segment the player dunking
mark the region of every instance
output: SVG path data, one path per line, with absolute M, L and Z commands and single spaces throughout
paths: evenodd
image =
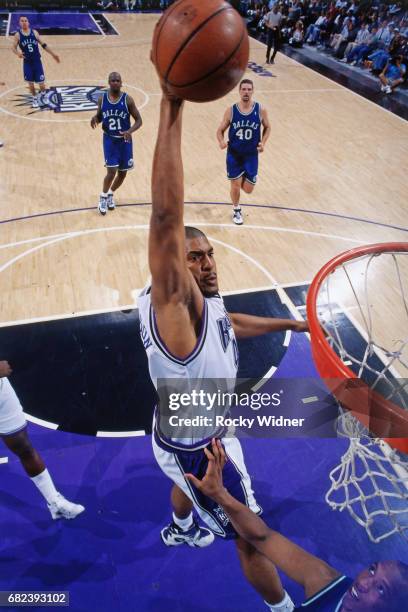
M 72 519 L 84 511 L 84 506 L 73 503 L 64 498 L 57 490 L 45 465 L 40 455 L 33 447 L 27 433 L 27 425 L 20 402 L 7 377 L 12 373 L 11 367 L 7 361 L 0 361 L 0 435 L 8 449 L 18 456 L 25 471 L 45 499 L 49 510 L 53 519 L 65 518 Z
M 41 60 L 41 55 L 39 49 L 39 45 L 50 54 L 58 64 L 61 60 L 40 37 L 38 32 L 30 28 L 30 24 L 27 17 L 21 16 L 19 20 L 19 30 L 14 34 L 13 47 L 13 51 L 18 57 L 23 59 L 23 68 L 24 80 L 28 83 L 30 92 L 32 96 L 32 108 L 38 108 L 39 102 L 36 96 L 35 83 L 39 84 L 39 88 L 41 92 L 46 91 L 45 76 Z
M 253 336 L 284 329 L 303 331 L 309 329 L 306 322 L 258 317 L 241 314 L 228 314 L 218 291 L 218 281 L 213 247 L 201 230 L 184 226 L 183 171 L 181 152 L 182 118 L 183 102 L 164 93 L 161 101 L 159 126 L 152 171 L 152 211 L 149 236 L 149 260 L 152 282 L 141 294 L 138 301 L 141 337 L 147 354 L 150 374 L 154 385 L 158 388 L 158 379 L 179 379 L 185 382 L 187 390 L 192 379 L 235 379 L 238 365 L 238 352 L 236 338 Z M 170 547 L 185 543 L 191 546 L 203 547 L 212 543 L 215 534 L 226 539 L 234 538 L 245 575 L 267 602 L 271 610 L 288 599 L 280 584 L 274 565 L 238 536 L 227 517 L 218 513 L 216 504 L 189 484 L 185 478 L 186 471 L 202 476 L 208 463 L 202 449 L 209 444 L 208 436 L 197 435 L 193 432 L 185 439 L 181 440 L 177 429 L 167 434 L 162 428 L 163 407 L 159 405 L 155 415 L 152 440 L 154 454 L 162 470 L 174 483 L 171 494 L 173 521 L 161 531 L 162 541 Z M 261 512 L 255 500 L 239 441 L 230 437 L 223 440 L 230 458 L 226 486 L 229 491 L 256 512 Z M 193 517 L 193 507 L 212 530 L 200 527 Z
M 243 218 L 241 208 L 239 204 L 241 188 L 245 193 L 252 193 L 257 179 L 258 167 L 258 154 L 263 151 L 271 130 L 267 112 L 259 103 L 252 100 L 254 90 L 253 81 L 244 78 L 239 85 L 240 102 L 227 109 L 217 132 L 217 137 L 220 148 L 224 149 L 228 147 L 226 160 L 227 170 L 227 177 L 230 181 L 231 185 L 230 193 L 233 206 L 233 222 L 238 225 L 243 225 Z M 224 139 L 224 134 L 229 127 L 227 144 Z M 261 135 L 261 125 L 264 127 Z
M 133 155 L 132 134 L 142 126 L 142 120 L 133 98 L 126 93 L 121 91 L 122 83 L 121 75 L 117 72 L 112 72 L 108 78 L 109 88 L 98 101 L 97 113 L 91 120 L 91 125 L 93 129 L 102 122 L 104 156 L 107 173 L 104 179 L 102 192 L 99 199 L 98 210 L 104 216 L 108 209 L 112 211 L 115 207 L 113 195 L 123 182 L 128 171 L 133 169 L 134 165 Z M 135 122 L 131 127 L 130 116 L 134 118 Z
M 313 612 L 401 612 L 406 606 L 408 599 L 408 565 L 398 560 L 375 562 L 361 572 L 354 580 L 342 574 L 319 558 L 309 553 L 266 525 L 267 524 L 231 495 L 223 485 L 223 471 L 226 465 L 227 457 L 220 441 L 212 440 L 211 451 L 204 449 L 209 462 L 204 478 L 200 481 L 192 475 L 187 475 L 188 480 L 200 491 L 214 500 L 226 512 L 240 536 L 250 543 L 262 554 L 273 562 L 293 580 L 304 587 L 306 600 L 294 610 Z M 290 612 L 294 607 L 288 607 L 281 612 Z

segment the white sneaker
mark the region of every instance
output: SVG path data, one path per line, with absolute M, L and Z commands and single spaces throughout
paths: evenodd
M 39 103 L 37 98 L 36 96 L 32 98 L 32 108 L 39 108 Z
M 0 143 L 0 148 L 4 146 L 4 144 L 1 140 Z
M 356 60 L 350 63 L 352 64 L 349 65 L 353 66 L 356 66 L 357 65 L 357 61 Z
M 382 85 L 381 86 L 381 92 L 385 92 L 386 91 L 386 87 L 388 86 Z
M 387 94 L 391 94 L 392 93 L 392 89 L 391 86 L 387 85 L 385 89 L 385 93 Z
M 82 505 L 73 503 L 64 498 L 59 492 L 54 501 L 47 505 L 53 519 L 56 520 L 62 518 L 68 519 L 72 519 L 82 513 L 86 509 Z
M 232 218 L 234 223 L 237 225 L 242 225 L 243 223 L 243 218 L 241 210 L 241 208 L 234 208 L 233 210 L 233 214 Z
M 108 198 L 108 196 L 106 196 L 100 195 L 98 207 L 99 212 L 103 215 L 106 215 L 108 203 L 107 204 Z
M 187 544 L 192 547 L 205 547 L 211 544 L 215 538 L 214 534 L 209 529 L 199 526 L 195 519 L 190 529 L 186 531 L 182 530 L 173 522 L 161 530 L 161 540 L 168 546 L 177 546 L 183 544 Z
M 347 58 L 344 57 L 339 60 L 339 61 L 343 63 L 347 63 Z
M 108 193 L 107 200 L 107 208 L 110 210 L 114 210 L 115 208 L 115 203 L 113 197 L 113 193 Z

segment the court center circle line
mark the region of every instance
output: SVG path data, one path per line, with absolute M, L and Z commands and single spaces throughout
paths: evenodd
M 300 230 L 293 228 L 287 228 L 276 226 L 265 226 L 244 224 L 238 231 L 247 230 L 260 230 L 300 234 L 314 236 L 321 238 L 328 238 L 334 240 L 339 240 L 361 245 L 366 243 L 362 240 L 331 234 L 322 233 L 305 230 Z M 49 240 L 71 234 L 76 235 L 77 232 L 74 231 L 45 236 L 42 236 L 0 245 L 0 250 L 37 242 Z M 204 227 L 210 227 L 231 229 L 233 231 L 237 231 L 232 224 L 197 222 L 191 221 L 195 226 Z M 129 229 L 135 227 L 148 227 L 148 223 L 128 226 L 110 226 L 113 228 L 122 229 Z M 102 232 L 109 228 L 101 227 L 103 228 L 95 228 L 84 230 L 78 230 L 78 232 L 94 232 L 92 233 Z
M 19 119 L 41 122 L 53 123 L 63 123 L 84 122 L 89 123 L 89 117 L 85 119 L 50 119 L 18 114 L 6 109 L 0 105 L 0 112 Z M 142 89 L 131 84 L 123 83 L 123 86 L 140 92 L 145 97 L 141 105 L 137 107 L 140 110 L 147 106 L 150 100 L 150 95 Z M 57 87 L 59 82 L 63 82 L 82 81 L 88 83 L 94 81 L 103 81 L 103 79 L 84 79 L 56 79 L 50 82 L 51 83 L 57 82 Z M 24 87 L 24 85 L 19 85 L 0 93 L 0 99 L 12 92 Z M 88 113 L 93 111 L 84 111 Z M 106 81 L 104 83 L 106 86 Z

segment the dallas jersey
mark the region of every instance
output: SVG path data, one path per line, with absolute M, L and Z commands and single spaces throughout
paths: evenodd
M 238 350 L 237 343 L 231 322 L 225 308 L 223 300 L 219 295 L 209 298 L 204 298 L 204 302 L 201 331 L 194 349 L 185 359 L 181 359 L 170 352 L 161 338 L 157 327 L 155 314 L 151 302 L 151 287 L 142 292 L 138 300 L 141 339 L 147 354 L 149 370 L 152 381 L 157 391 L 159 379 L 180 379 L 185 380 L 185 392 L 191 391 L 191 379 L 198 381 L 214 380 L 221 381 L 226 381 L 230 388 L 222 390 L 232 391 L 235 384 L 238 365 Z M 172 448 L 187 449 L 196 449 L 203 448 L 211 437 L 221 433 L 220 427 L 211 429 L 211 425 L 202 430 L 203 436 L 199 435 L 201 429 L 189 426 L 186 430 L 186 436 L 180 434 L 176 437 L 172 434 L 176 428 L 167 432 L 158 432 L 162 441 L 170 443 Z M 160 406 L 155 419 L 160 430 Z M 214 414 L 209 411 L 208 416 Z
M 132 141 L 126 142 L 120 133 L 130 129 L 131 124 L 130 115 L 127 103 L 127 95 L 124 91 L 116 102 L 112 102 L 109 97 L 109 91 L 103 93 L 101 108 L 102 117 L 103 141 L 105 167 L 117 168 L 121 172 L 132 170 L 134 166 L 133 153 L 133 145 Z
M 340 612 L 342 605 L 343 599 L 348 589 L 350 588 L 354 581 L 344 575 L 337 578 L 324 588 L 301 604 L 301 606 L 295 608 L 295 610 L 309 612 Z
M 102 118 L 102 128 L 104 133 L 114 138 L 122 138 L 120 132 L 126 131 L 130 129 L 130 115 L 127 104 L 127 94 L 123 92 L 120 97 L 116 102 L 112 102 L 109 97 L 109 92 L 105 91 L 103 95 L 101 108 Z
M 24 55 L 24 59 L 29 62 L 34 63 L 40 60 L 41 56 L 39 49 L 38 41 L 35 36 L 34 32 L 31 28 L 28 34 L 24 34 L 23 29 L 18 29 L 19 37 L 19 46 Z
M 257 146 L 261 139 L 261 108 L 259 103 L 255 102 L 252 108 L 248 113 L 244 113 L 239 110 L 238 103 L 231 107 L 231 118 L 228 136 L 228 146 L 226 159 L 227 177 L 230 180 L 235 180 L 242 177 L 249 182 L 255 184 L 257 179 L 258 167 L 258 155 Z
M 24 55 L 23 70 L 24 79 L 26 82 L 41 83 L 45 81 L 44 71 L 41 60 L 41 54 L 40 54 L 38 41 L 35 36 L 34 32 L 31 28 L 28 34 L 24 34 L 23 29 L 18 29 L 19 37 L 19 47 Z
M 231 111 L 231 117 L 228 135 L 228 150 L 239 155 L 253 154 L 257 152 L 257 146 L 261 139 L 261 108 L 259 103 L 255 102 L 251 110 L 247 113 L 242 112 L 239 108 L 238 104 L 233 105 Z

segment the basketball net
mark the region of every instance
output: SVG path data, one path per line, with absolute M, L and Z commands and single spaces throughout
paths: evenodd
M 350 367 L 350 375 L 365 381 L 376 396 L 381 396 L 383 405 L 395 407 L 400 423 L 408 422 L 408 310 L 407 289 L 404 285 L 408 276 L 408 244 L 400 243 L 402 250 L 379 250 L 352 256 L 329 269 L 319 282 L 315 310 L 320 326 L 326 334 L 326 341 L 339 361 L 341 375 Z M 358 413 L 343 403 L 337 423 L 338 435 L 349 438 L 349 445 L 340 462 L 330 473 L 331 486 L 325 498 L 332 509 L 342 511 L 347 510 L 356 522 L 365 528 L 370 540 L 377 542 L 397 533 L 408 540 L 408 455 L 399 449 L 407 449 L 405 440 L 383 440 L 369 430 L 370 419 L 365 423 Z M 344 312 L 365 340 L 357 347 L 350 342 L 350 328 L 345 321 Z M 327 371 L 323 374 L 324 365 L 319 366 L 314 344 L 314 356 L 321 375 L 327 377 Z M 392 339 L 383 328 L 393 329 Z M 400 340 L 395 338 L 395 328 L 401 336 Z M 385 289 L 381 283 L 384 278 L 387 282 L 383 284 L 391 289 Z M 394 325 L 387 325 L 387 317 Z M 310 306 L 308 302 L 308 316 L 310 319 Z

